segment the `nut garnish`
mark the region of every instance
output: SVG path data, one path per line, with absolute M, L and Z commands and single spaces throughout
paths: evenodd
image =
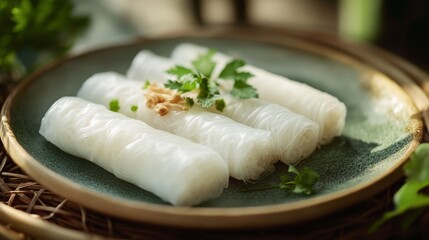
M 176 90 L 167 89 L 167 88 L 158 86 L 154 83 L 152 83 L 147 87 L 145 95 L 146 101 L 146 106 L 155 110 L 159 115 L 163 116 L 167 114 L 171 111 L 184 111 L 189 109 L 189 106 L 187 106 L 186 102 L 180 95 Z

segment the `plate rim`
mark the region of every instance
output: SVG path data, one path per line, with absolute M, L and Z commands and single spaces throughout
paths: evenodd
M 149 38 L 141 38 L 130 43 L 97 49 L 62 59 L 41 69 L 24 80 L 8 97 L 1 111 L 1 137 L 6 150 L 17 164 L 29 175 L 54 192 L 78 203 L 80 199 L 95 199 L 81 204 L 93 209 L 119 217 L 149 223 L 179 227 L 204 228 L 237 228 L 262 227 L 291 224 L 323 216 L 331 212 L 348 206 L 374 194 L 400 178 L 401 174 L 400 168 L 420 142 L 423 135 L 416 132 L 410 145 L 400 160 L 387 171 L 371 180 L 340 191 L 296 202 L 271 205 L 233 208 L 208 208 L 200 207 L 194 208 L 163 205 L 120 199 L 112 196 L 91 191 L 71 181 L 41 164 L 20 145 L 13 132 L 10 123 L 10 109 L 17 94 L 35 81 L 43 74 L 68 61 L 101 51 L 105 51 L 114 48 L 119 48 L 173 38 L 186 37 L 195 37 L 231 39 L 258 41 L 279 45 L 287 46 L 287 44 L 245 35 L 244 37 L 236 32 L 206 30 L 202 32 L 194 31 Z M 423 124 L 420 119 L 419 129 L 423 129 Z M 124 213 L 123 206 L 128 209 Z M 311 44 L 320 47 L 312 41 Z M 105 204 L 100 204 L 101 198 Z M 62 192 L 65 188 L 67 193 Z

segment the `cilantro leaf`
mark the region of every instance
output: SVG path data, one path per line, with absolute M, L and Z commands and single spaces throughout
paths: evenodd
M 209 90 L 212 95 L 220 95 L 219 86 L 216 81 L 208 81 L 209 85 Z
M 212 58 L 215 54 L 217 52 L 211 49 L 199 56 L 196 60 L 192 61 L 192 65 L 195 69 L 192 69 L 177 65 L 166 72 L 175 76 L 175 80 L 169 80 L 164 85 L 166 88 L 178 90 L 179 93 L 184 93 L 199 89 L 199 93 L 195 100 L 204 108 L 210 108 L 213 106 L 219 111 L 223 111 L 226 105 L 223 99 L 219 98 L 220 92 L 220 85 L 218 81 L 210 78 L 216 65 Z M 230 92 L 231 96 L 241 99 L 257 98 L 258 94 L 256 89 L 246 82 L 248 79 L 253 76 L 251 73 L 239 70 L 246 64 L 243 60 L 233 60 L 227 64 L 220 74 L 220 78 L 226 79 L 230 79 L 234 81 L 233 88 Z M 188 105 L 192 106 L 194 102 L 190 103 Z
M 207 78 L 203 78 L 201 79 L 200 88 L 200 92 L 198 96 L 198 98 L 209 98 L 211 94 L 209 86 L 208 80 Z
M 182 93 L 188 92 L 197 89 L 201 80 L 201 74 L 197 73 L 198 74 L 193 74 L 191 70 L 189 69 L 183 70 L 186 69 L 179 66 L 176 66 L 176 67 L 169 70 L 171 72 L 176 72 L 177 80 L 169 80 L 163 85 L 167 88 L 171 89 L 175 89 Z M 188 72 L 188 70 L 191 71 L 191 73 Z
M 257 98 L 259 97 L 257 91 L 254 87 L 247 83 L 243 81 L 235 81 L 234 84 L 233 88 L 230 93 L 231 95 L 240 99 L 244 99 Z
M 293 191 L 294 193 L 310 195 L 313 191 L 313 188 L 316 183 L 319 179 L 319 175 L 308 167 L 305 167 L 300 171 L 296 168 L 294 166 L 290 165 L 288 171 L 288 172 L 293 173 L 296 175 L 292 182 L 282 182 L 280 185 L 293 183 L 294 186 Z
M 214 97 L 210 90 L 208 79 L 204 77 L 204 78 L 201 79 L 200 87 L 200 91 L 197 97 L 197 101 L 200 103 L 203 108 L 209 108 L 214 105 L 215 100 L 212 98 Z
M 181 81 L 182 85 L 178 90 L 183 93 L 191 91 L 197 89 L 201 80 L 200 79 L 197 75 L 189 75 L 189 74 L 181 77 L 179 81 Z
M 212 84 L 207 78 L 203 77 L 201 80 L 200 87 L 200 92 L 197 98 L 198 103 L 200 103 L 203 108 L 209 108 L 215 105 L 215 108 L 220 111 L 223 111 L 224 107 L 225 107 L 225 103 L 223 99 L 216 99 L 219 94 L 219 92 L 216 84 Z
M 289 165 L 288 173 L 280 176 L 280 180 L 279 184 L 270 186 L 258 187 L 259 188 L 242 189 L 243 192 L 254 191 L 272 189 L 280 189 L 289 190 L 297 194 L 311 195 L 314 191 L 314 187 L 320 177 L 316 172 L 309 168 L 305 166 L 302 170 L 298 170 L 295 166 Z M 289 174 L 295 175 L 293 176 Z
M 194 100 L 193 99 L 189 97 L 185 97 L 184 99 L 186 103 L 187 106 L 192 107 L 194 104 Z
M 208 78 L 210 78 L 213 71 L 216 65 L 216 64 L 212 59 L 213 56 L 215 55 L 216 51 L 212 49 L 209 49 L 206 53 L 199 56 L 198 57 L 196 60 L 192 61 L 192 64 L 193 66 L 196 70 L 197 71 L 201 73 Z
M 228 63 L 220 73 L 219 78 L 229 80 L 233 80 L 234 82 L 233 88 L 230 92 L 231 95 L 237 98 L 242 99 L 257 98 L 259 97 L 257 91 L 254 87 L 247 83 L 247 80 L 253 76 L 251 73 L 238 70 L 246 64 L 243 60 L 237 59 Z
M 120 106 L 119 101 L 118 99 L 112 99 L 109 104 L 109 109 L 114 112 L 118 112 L 120 110 Z
M 201 107 L 205 108 L 209 108 L 213 106 L 215 102 L 215 99 L 207 97 L 206 98 L 200 97 L 197 98 L 198 103 L 200 103 Z
M 226 105 L 224 100 L 222 99 L 219 99 L 215 100 L 215 106 L 216 110 L 220 111 L 221 112 L 222 112 Z
M 164 84 L 165 87 L 171 89 L 179 89 L 181 88 L 183 84 L 182 83 L 178 81 L 168 80 L 167 83 Z
M 227 79 L 234 79 L 236 73 L 238 68 L 245 66 L 245 62 L 242 60 L 236 59 L 238 60 L 233 60 L 227 64 L 221 72 L 219 76 L 220 78 Z
M 176 66 L 168 70 L 167 69 L 167 73 L 177 76 L 179 78 L 185 75 L 189 74 L 193 74 L 193 71 L 191 69 L 178 65 L 176 65 Z
M 146 80 L 145 83 L 142 88 L 144 89 L 148 89 L 150 85 L 151 84 L 149 80 Z
M 250 78 L 254 76 L 254 75 L 248 72 L 245 72 L 239 71 L 239 67 L 240 68 L 246 65 L 245 61 L 244 61 L 240 59 L 235 59 L 237 60 L 233 60 L 227 64 L 221 72 L 219 76 L 219 78 L 245 82 Z

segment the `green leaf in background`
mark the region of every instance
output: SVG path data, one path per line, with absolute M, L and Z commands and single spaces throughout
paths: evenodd
M 73 6 L 70 0 L 12 0 L 12 1 L 0 0 L 0 72 L 13 72 L 23 66 L 27 72 L 34 70 L 40 64 L 39 59 L 40 54 L 49 55 L 53 58 L 59 57 L 69 50 L 77 36 L 85 30 L 89 24 L 89 17 L 73 16 Z
M 409 161 L 405 164 L 403 169 L 408 180 L 413 180 L 421 182 L 429 181 L 429 144 L 421 144 L 415 151 L 412 155 Z
M 420 145 L 412 155 L 409 161 L 404 165 L 403 169 L 407 178 L 406 183 L 395 193 L 394 198 L 395 209 L 386 213 L 370 227 L 370 232 L 374 231 L 387 221 L 395 217 L 402 215 L 406 215 L 404 226 L 411 224 L 415 219 L 419 217 L 422 212 L 421 210 L 426 207 L 429 207 L 429 196 L 423 192 L 424 189 L 429 187 L 429 143 L 425 143 Z

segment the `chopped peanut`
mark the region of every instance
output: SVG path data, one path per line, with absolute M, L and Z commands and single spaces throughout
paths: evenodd
M 186 101 L 174 90 L 171 90 L 163 87 L 159 87 L 153 82 L 148 88 L 145 95 L 146 101 L 146 106 L 155 110 L 159 115 L 163 116 L 167 114 L 171 111 L 184 111 L 190 108 L 186 105 Z

